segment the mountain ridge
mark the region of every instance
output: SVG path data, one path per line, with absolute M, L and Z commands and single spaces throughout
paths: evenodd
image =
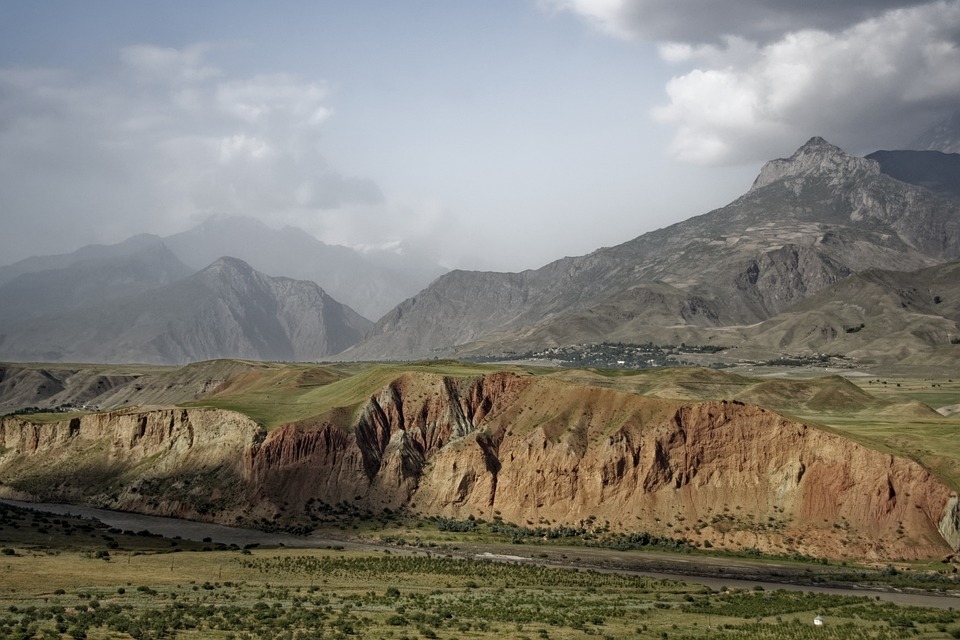
M 300 228 L 288 226 L 276 230 L 253 218 L 237 216 L 213 216 L 191 229 L 163 237 L 152 234 L 140 234 L 115 244 L 88 245 L 68 253 L 30 257 L 0 268 L 0 287 L 19 277 L 48 271 L 68 269 L 92 260 L 109 261 L 135 257 L 144 250 L 157 250 L 162 244 L 182 265 L 180 278 L 204 268 L 221 256 L 229 255 L 242 259 L 259 271 L 272 276 L 314 281 L 333 297 L 347 304 L 369 319 L 377 319 L 404 299 L 414 294 L 447 270 L 431 261 L 393 250 L 372 250 L 364 252 L 346 246 L 324 243 Z

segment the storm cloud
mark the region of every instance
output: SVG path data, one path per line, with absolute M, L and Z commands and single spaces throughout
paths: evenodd
M 669 151 L 678 160 L 704 164 L 753 162 L 772 157 L 814 135 L 820 135 L 856 153 L 901 146 L 960 106 L 960 2 L 766 2 L 742 0 L 726 3 L 699 1 L 559 0 L 553 5 L 577 13 L 606 33 L 623 38 L 656 42 L 663 60 L 685 69 L 665 84 L 666 103 L 652 110 L 654 119 L 675 128 Z

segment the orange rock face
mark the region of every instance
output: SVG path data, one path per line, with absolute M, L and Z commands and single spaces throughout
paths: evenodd
M 538 378 L 502 373 L 467 379 L 414 374 L 403 375 L 372 396 L 352 424 L 327 420 L 286 425 L 267 434 L 246 418 L 226 411 L 183 409 L 101 414 L 50 425 L 33 425 L 12 418 L 0 422 L 0 475 L 5 493 L 50 498 L 54 494 L 103 506 L 229 522 L 296 516 L 318 501 L 332 506 L 344 502 L 376 512 L 386 508 L 457 518 L 472 516 L 546 526 L 607 523 L 612 531 L 641 532 L 686 539 L 697 545 L 836 558 L 898 559 L 939 558 L 960 548 L 960 508 L 955 493 L 914 461 L 885 454 L 754 406 L 725 402 L 685 404 Z M 106 486 L 68 486 L 55 467 L 112 469 Z M 191 490 L 184 478 L 210 483 L 203 492 Z

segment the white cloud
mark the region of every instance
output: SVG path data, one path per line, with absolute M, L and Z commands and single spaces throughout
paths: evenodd
M 219 159 L 221 164 L 228 164 L 242 160 L 267 161 L 276 156 L 268 143 L 255 136 L 248 136 L 244 134 L 236 134 L 220 140 L 219 149 Z
M 326 121 L 333 113 L 325 104 L 327 92 L 323 86 L 317 83 L 305 83 L 294 77 L 285 74 L 267 75 L 245 80 L 226 82 L 218 85 L 216 99 L 221 108 L 226 112 L 249 124 L 256 124 L 271 120 L 282 118 L 298 126 L 317 126 Z

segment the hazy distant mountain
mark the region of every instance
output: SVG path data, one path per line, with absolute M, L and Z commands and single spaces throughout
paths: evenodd
M 918 269 L 960 256 L 960 202 L 883 175 L 877 162 L 853 156 L 819 138 L 812 138 L 791 157 L 767 162 L 749 192 L 725 207 L 585 256 L 558 260 L 539 269 L 516 273 L 451 272 L 383 317 L 363 342 L 342 355 L 346 358 L 366 359 L 431 357 L 465 350 L 489 352 L 611 339 L 641 341 L 683 334 L 685 328 L 750 325 L 767 319 L 853 273 L 872 268 Z
M 878 151 L 865 156 L 878 162 L 882 172 L 904 182 L 920 186 L 941 194 L 960 198 L 960 153 L 945 153 L 937 151 L 896 150 L 898 151 Z
M 149 234 L 140 234 L 120 243 L 109 245 L 88 245 L 70 253 L 53 255 L 36 256 L 24 259 L 10 265 L 0 266 L 0 286 L 21 275 L 65 268 L 92 261 L 106 261 L 119 258 L 137 257 L 140 253 L 155 251 L 163 244 L 159 237 Z M 194 271 L 181 264 L 179 267 L 185 276 Z
M 189 276 L 193 271 L 176 258 L 158 237 L 143 235 L 117 245 L 92 245 L 71 254 L 31 258 L 2 269 L 2 274 L 8 278 L 0 283 L 0 331 L 9 324 L 92 306 L 166 285 Z
M 185 279 L 149 291 L 108 301 L 91 308 L 41 318 L 4 328 L 0 341 L 0 359 L 19 361 L 39 361 L 180 363 L 226 357 L 272 360 L 315 360 L 342 350 L 359 340 L 371 323 L 346 306 L 331 298 L 313 282 L 264 276 L 239 259 L 221 258 L 201 271 Z
M 907 147 L 911 149 L 938 151 L 946 153 L 960 153 L 960 111 L 955 111 L 953 115 L 938 123 L 924 132 Z
M 326 244 L 298 228 L 273 229 L 252 218 L 234 217 L 215 217 L 190 230 L 164 238 L 166 245 L 187 265 L 199 269 L 223 255 L 238 257 L 263 273 L 317 282 L 328 293 L 370 319 L 377 319 L 401 301 L 419 291 L 446 270 L 423 259 L 387 251 L 360 252 L 344 246 Z

